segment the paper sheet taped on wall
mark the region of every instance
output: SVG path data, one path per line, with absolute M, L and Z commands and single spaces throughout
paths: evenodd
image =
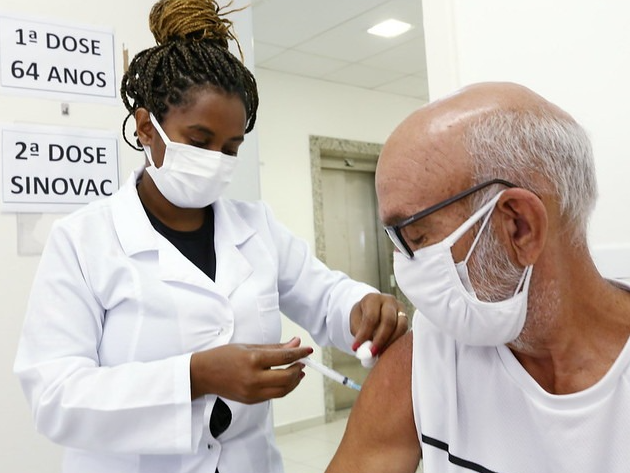
M 87 203 L 113 194 L 119 187 L 118 137 L 115 133 L 107 131 L 26 125 L 0 125 L 2 172 L 1 180 L 2 188 L 2 212 L 53 212 L 64 213 L 72 211 Z
M 115 71 L 114 37 L 113 28 L 87 26 L 31 17 L 8 15 L 1 14 L 0 19 L 0 89 L 3 93 L 34 96 L 55 99 L 116 104 L 118 87 Z

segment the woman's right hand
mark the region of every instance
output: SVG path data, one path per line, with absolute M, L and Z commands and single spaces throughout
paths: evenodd
M 299 359 L 309 356 L 314 350 L 310 347 L 300 347 L 301 340 L 296 337 L 286 343 L 261 345 L 230 344 L 193 354 L 190 363 L 191 385 L 191 399 L 207 394 L 215 394 L 223 398 L 248 404 L 252 404 L 284 396 L 295 389 L 304 375 L 302 363 L 296 363 Z M 274 367 L 288 365 L 285 369 Z

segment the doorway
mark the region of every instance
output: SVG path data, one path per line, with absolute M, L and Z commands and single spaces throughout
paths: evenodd
M 377 144 L 314 136 L 310 136 L 310 147 L 313 182 L 316 248 L 317 256 L 331 268 L 342 271 L 354 279 L 367 283 L 385 293 L 390 293 L 404 300 L 396 286 L 393 274 L 392 245 L 382 228 L 378 216 L 378 207 L 374 185 L 374 176 L 381 145 Z M 326 421 L 332 421 L 344 414 L 353 405 L 359 393 L 325 378 L 325 393 Z M 327 365 L 362 384 L 369 371 L 361 366 L 360 362 L 354 357 L 334 348 L 324 348 L 323 361 Z

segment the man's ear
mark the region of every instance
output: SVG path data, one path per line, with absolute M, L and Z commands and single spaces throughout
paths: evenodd
M 508 244 L 511 248 L 516 259 L 520 265 L 527 266 L 535 263 L 545 247 L 548 229 L 548 213 L 541 199 L 533 193 L 525 189 L 519 188 L 505 190 L 499 199 L 495 211 L 499 219 L 499 229 L 507 239 Z
M 150 120 L 149 111 L 145 108 L 140 107 L 135 111 L 134 116 L 136 123 L 136 130 L 138 138 L 141 144 L 146 146 L 150 146 L 153 137 L 154 129 L 153 125 Z

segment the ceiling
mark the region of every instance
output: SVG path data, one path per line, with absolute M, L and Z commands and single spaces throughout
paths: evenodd
M 428 100 L 424 38 L 422 24 L 421 0 L 253 0 L 254 55 L 256 67 L 394 94 Z M 368 34 L 367 29 L 391 17 L 411 24 L 413 28 L 397 38 L 384 38 Z

